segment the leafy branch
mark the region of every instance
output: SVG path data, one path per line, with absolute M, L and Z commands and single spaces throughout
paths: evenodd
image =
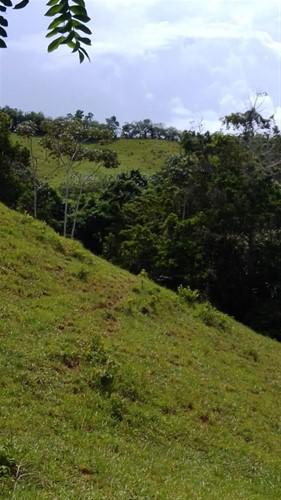
M 86 8 L 84 0 L 48 0 L 47 5 L 48 9 L 45 15 L 53 19 L 48 28 L 47 38 L 55 38 L 48 46 L 48 53 L 57 49 L 62 45 L 67 45 L 74 53 L 78 52 L 80 63 L 82 63 L 86 57 L 90 60 L 85 46 L 91 46 L 91 41 L 89 37 L 92 33 L 87 24 L 90 20 Z M 21 9 L 25 7 L 29 4 L 29 0 L 22 0 L 16 3 L 12 0 L 0 0 L 0 48 L 7 48 L 6 44 L 8 21 L 1 13 L 5 13 L 8 8 Z

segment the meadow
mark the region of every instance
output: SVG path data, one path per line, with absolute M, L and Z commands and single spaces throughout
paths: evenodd
M 131 139 L 125 139 L 121 138 L 103 147 L 116 151 L 118 158 L 120 164 L 118 168 L 110 169 L 96 168 L 93 164 L 85 160 L 79 166 L 79 172 L 86 174 L 97 171 L 97 179 L 101 179 L 111 176 L 115 176 L 123 172 L 127 172 L 134 169 L 139 169 L 145 175 L 151 175 L 158 171 L 163 165 L 166 159 L 173 154 L 177 154 L 180 150 L 180 146 L 178 142 L 149 139 L 145 140 Z M 57 160 L 49 155 L 47 151 L 40 145 L 40 139 L 35 137 L 33 140 L 33 148 L 34 156 L 38 161 L 38 170 L 42 177 L 46 178 L 49 184 L 56 188 L 63 182 L 64 175 L 60 168 Z M 13 133 L 12 138 L 13 143 L 18 142 L 23 145 L 28 146 L 26 139 Z M 87 145 L 89 149 L 101 146 Z
M 205 304 L 194 303 L 188 294 L 176 294 L 149 281 L 144 273 L 134 276 L 89 253 L 77 242 L 61 238 L 44 223 L 8 209 L 0 204 L 0 337 L 1 406 L 0 417 L 0 497 L 4 499 L 151 499 L 233 499 L 280 499 L 281 478 L 280 467 L 280 411 L 281 381 L 280 370 L 281 348 L 279 343 L 257 334 Z

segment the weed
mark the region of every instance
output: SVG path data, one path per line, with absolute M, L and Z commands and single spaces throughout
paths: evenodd
M 77 276 L 79 279 L 80 280 L 84 282 L 88 282 L 90 274 L 89 270 L 85 269 L 86 268 L 82 268 L 78 271 Z
M 247 355 L 247 357 L 251 359 L 256 363 L 259 361 L 259 356 L 257 352 L 258 351 L 256 351 L 252 349 L 251 349 L 246 353 Z
M 111 411 L 111 415 L 113 419 L 119 421 L 120 423 L 123 419 L 126 412 L 126 403 L 124 398 L 120 397 L 120 395 L 116 393 L 112 393 L 110 399 Z
M 90 381 L 90 386 L 99 390 L 103 393 L 107 394 L 111 394 L 114 388 L 116 382 L 116 378 L 118 371 L 118 366 L 117 364 L 106 351 L 104 347 L 100 337 L 95 336 L 92 341 L 91 351 L 89 352 L 88 358 L 93 366 L 93 369 Z
M 2 447 L 0 449 L 0 478 L 3 477 L 8 477 L 8 476 L 12 477 L 16 477 L 17 471 L 17 467 L 16 460 L 9 454 L 8 450 Z
M 194 304 L 199 302 L 200 300 L 200 292 L 197 290 L 192 290 L 189 286 L 185 287 L 184 287 L 181 285 L 180 285 L 177 290 L 179 298 L 183 301 L 191 305 L 195 305 Z
M 214 308 L 210 303 L 206 302 L 203 303 L 198 305 L 196 309 L 196 317 L 200 318 L 207 326 L 214 327 L 225 331 L 228 325 L 227 317 L 222 313 Z

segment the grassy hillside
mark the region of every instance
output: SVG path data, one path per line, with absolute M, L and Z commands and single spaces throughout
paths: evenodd
M 135 277 L 86 252 L 78 243 L 62 239 L 46 226 L 18 213 L 14 213 L 0 205 L 0 317 L 1 348 L 0 353 L 1 388 L 0 435 L 0 497 L 4 499 L 174 499 L 280 499 L 281 484 L 280 457 L 281 422 L 280 417 L 281 379 L 280 369 L 281 349 L 280 344 L 258 335 L 229 319 L 201 306 L 187 306 L 172 292 L 160 288 L 142 276 Z
M 138 169 L 144 174 L 150 175 L 156 172 L 163 164 L 165 160 L 169 155 L 178 153 L 180 149 L 180 145 L 176 142 L 153 140 L 136 140 L 121 139 L 104 147 L 117 151 L 120 166 L 116 169 L 99 169 L 98 177 L 109 175 L 116 175 L 119 173 L 129 171 L 133 169 Z M 34 154 L 38 159 L 38 165 L 42 175 L 47 176 L 51 184 L 56 187 L 63 181 L 63 175 L 56 167 L 56 161 L 52 158 L 48 157 L 45 151 L 40 145 L 40 139 L 34 138 Z M 81 164 L 80 170 L 86 173 L 92 171 L 93 165 L 86 161 Z M 20 136 L 13 134 L 13 141 L 26 145 L 25 139 Z M 93 145 L 88 145 L 89 148 L 94 147 Z

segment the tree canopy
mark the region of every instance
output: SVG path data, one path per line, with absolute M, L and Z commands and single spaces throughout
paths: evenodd
M 59 46 L 66 45 L 74 52 L 78 53 L 80 62 L 89 57 L 88 53 L 84 46 L 91 46 L 91 41 L 89 37 L 92 33 L 87 24 L 90 20 L 86 8 L 84 0 L 50 0 L 46 3 L 47 9 L 45 16 L 52 18 L 52 20 L 48 27 L 47 38 L 53 38 L 48 47 L 48 53 L 56 50 Z M 18 10 L 24 8 L 29 4 L 29 0 L 23 0 L 15 2 L 14 0 L 0 0 L 0 34 L 0 48 L 7 48 L 6 42 L 8 22 L 4 15 L 9 7 Z

